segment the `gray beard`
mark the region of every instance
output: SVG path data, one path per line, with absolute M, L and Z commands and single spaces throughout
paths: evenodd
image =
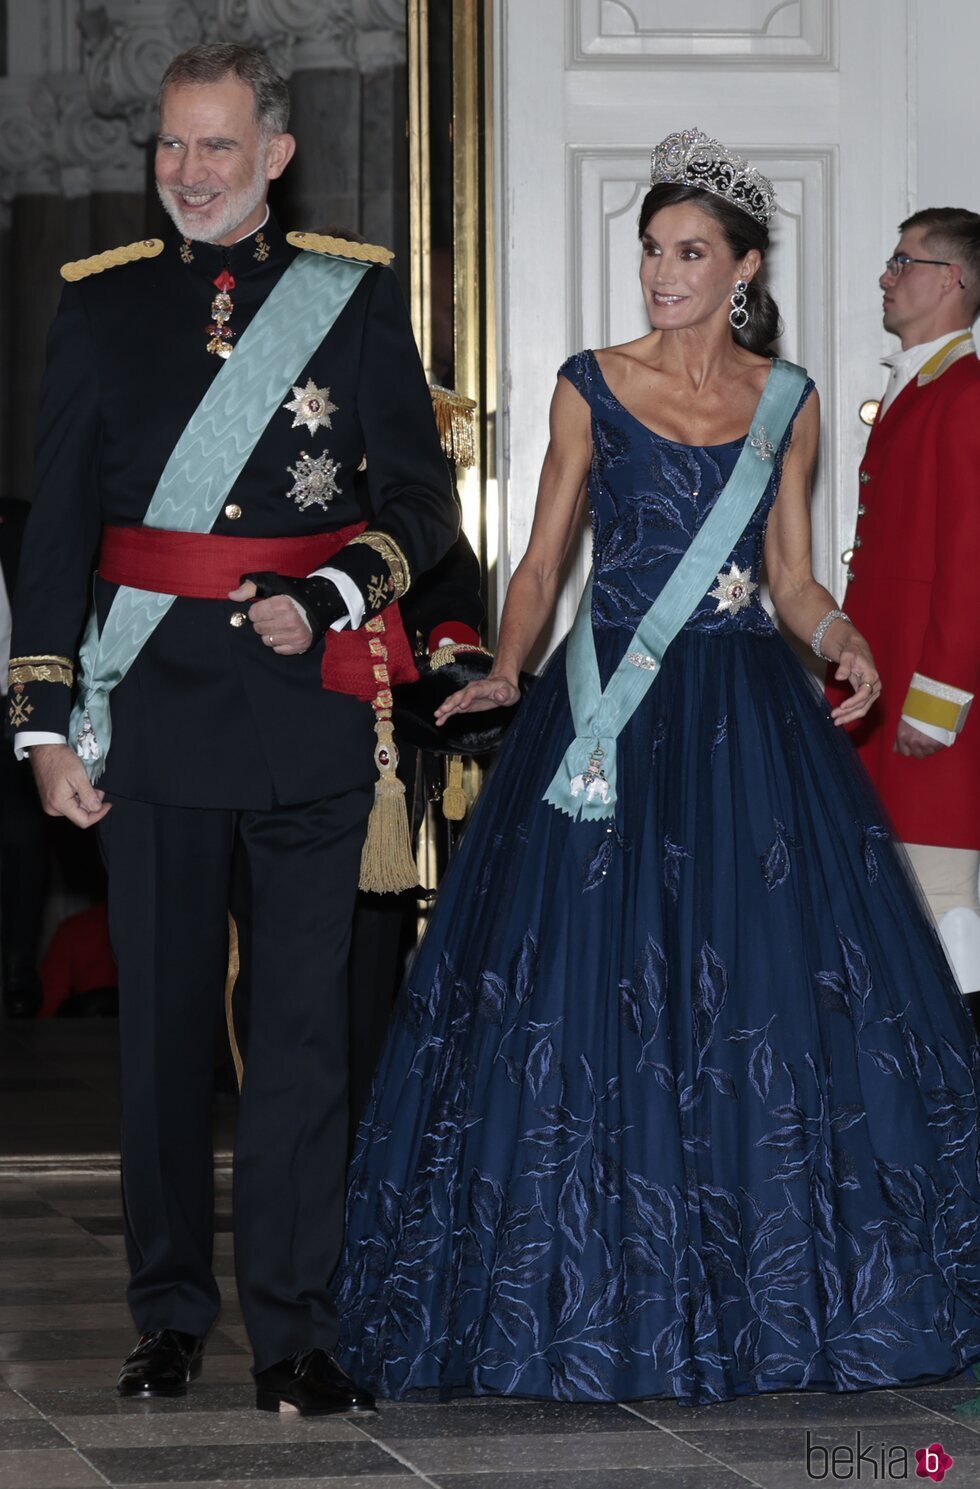
M 215 243 L 231 234 L 238 225 L 246 220 L 264 200 L 267 188 L 263 159 L 257 165 L 253 180 L 239 192 L 227 196 L 223 204 L 223 211 L 211 228 L 207 237 L 202 236 L 196 220 L 191 216 L 186 218 L 176 202 L 171 188 L 162 186 L 157 182 L 157 192 L 164 210 L 181 235 L 194 241 Z

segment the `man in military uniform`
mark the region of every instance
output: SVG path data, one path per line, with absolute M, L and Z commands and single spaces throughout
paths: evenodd
M 10 722 L 30 760 L 46 811 L 99 827 L 110 869 L 110 926 L 120 974 L 124 1215 L 131 1270 L 129 1301 L 141 1338 L 118 1378 L 122 1395 L 181 1394 L 200 1367 L 203 1342 L 220 1306 L 211 1266 L 213 1207 L 209 1114 L 214 1039 L 222 1017 L 230 869 L 236 842 L 246 859 L 251 903 L 252 1039 L 235 1140 L 235 1271 L 253 1350 L 259 1407 L 321 1413 L 374 1405 L 331 1359 L 338 1323 L 325 1286 L 340 1250 L 346 1149 L 347 953 L 358 874 L 371 803 L 392 783 L 391 751 L 384 734 L 389 685 L 413 674 L 396 601 L 453 544 L 459 517 L 404 303 L 393 275 L 363 249 L 281 232 L 266 210 L 267 187 L 292 157 L 286 87 L 258 51 L 216 44 L 181 54 L 164 74 L 155 175 L 176 235 L 74 265 L 50 337 L 39 432 L 35 496 L 15 603 Z M 82 643 L 80 697 L 70 718 L 73 677 L 96 552 L 95 615 Z M 366 484 L 356 494 L 354 475 L 366 460 Z
M 885 329 L 901 339 L 902 350 L 886 359 L 891 372 L 861 467 L 857 531 L 848 561 L 847 611 L 871 645 L 883 682 L 882 702 L 855 728 L 853 739 L 916 870 L 975 1020 L 980 1028 L 980 910 L 977 887 L 980 868 L 980 718 L 971 706 L 980 681 L 980 627 L 977 623 L 977 575 L 980 564 L 980 366 L 970 328 L 980 306 L 980 216 L 964 209 L 942 208 L 919 211 L 901 225 L 899 242 L 881 277 Z M 829 690 L 836 703 L 840 691 L 831 683 Z

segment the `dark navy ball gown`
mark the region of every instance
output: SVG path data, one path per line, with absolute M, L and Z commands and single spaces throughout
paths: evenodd
M 541 800 L 572 734 L 561 646 L 518 716 L 450 869 L 405 989 L 358 1143 L 350 1182 L 346 1252 L 334 1284 L 343 1322 L 341 1363 L 388 1398 L 419 1388 L 599 1401 L 661 1396 L 697 1403 L 778 1390 L 851 1390 L 947 1377 L 980 1357 L 980 1179 L 978 1175 L 979 1050 L 941 950 L 850 743 L 757 599 L 734 611 L 707 596 L 668 651 L 661 673 L 620 737 L 616 822 L 576 823 Z M 613 397 L 590 351 L 561 368 L 591 406 L 594 458 L 589 484 L 595 565 L 593 624 L 603 683 L 731 473 L 743 441 L 696 449 L 654 435 Z M 756 580 L 787 434 L 765 495 L 730 560 Z

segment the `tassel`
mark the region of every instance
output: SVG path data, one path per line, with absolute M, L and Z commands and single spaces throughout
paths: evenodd
M 377 740 L 375 760 L 379 773 L 361 860 L 359 888 L 376 893 L 396 893 L 415 888 L 418 882 L 418 873 L 412 849 L 405 798 L 405 787 L 396 774 L 397 756 L 390 717 L 378 716 L 375 726 Z
M 444 454 L 459 467 L 470 467 L 476 464 L 475 430 L 476 402 L 459 393 L 432 383 L 430 390 L 436 422 Z
M 463 785 L 463 763 L 461 755 L 450 755 L 447 762 L 447 780 L 442 798 L 443 816 L 450 821 L 462 821 L 465 816 L 467 803 Z

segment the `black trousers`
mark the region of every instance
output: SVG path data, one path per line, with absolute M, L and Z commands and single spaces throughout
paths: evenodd
M 5 995 L 24 994 L 40 1002 L 40 986 L 37 975 L 38 948 L 45 905 L 51 847 L 48 821 L 42 811 L 28 763 L 15 760 L 12 747 L 6 739 L 0 739 L 0 969 Z
M 334 1348 L 338 1322 L 324 1290 L 341 1251 L 347 1135 L 347 960 L 360 854 L 373 790 L 361 788 L 324 800 L 265 811 L 233 811 L 164 807 L 116 797 L 100 829 L 109 867 L 109 921 L 119 968 L 124 1221 L 131 1272 L 129 1303 L 139 1331 L 171 1328 L 202 1336 L 217 1317 L 220 1300 L 212 1269 L 213 1185 L 210 1115 L 214 1046 L 222 1020 L 227 954 L 227 918 L 233 857 L 240 851 L 247 885 L 252 986 L 249 1055 L 237 1121 L 234 1163 L 235 1258 L 239 1295 L 258 1370 L 304 1348 Z

